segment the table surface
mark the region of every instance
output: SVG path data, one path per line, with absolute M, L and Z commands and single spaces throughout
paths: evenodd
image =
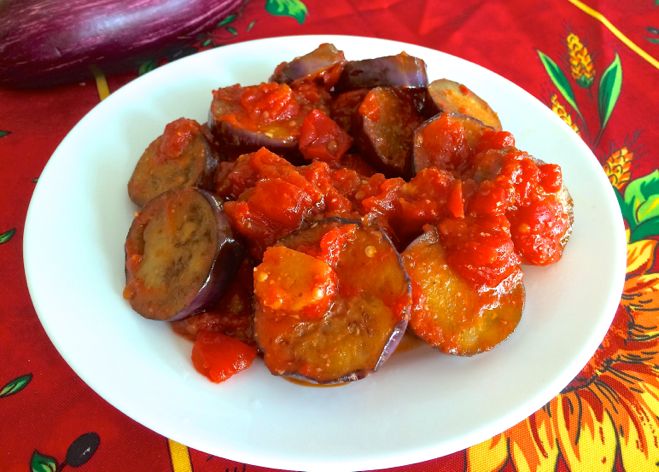
M 28 293 L 23 269 L 22 240 L 26 211 L 38 176 L 59 142 L 84 115 L 102 99 L 132 79 L 180 55 L 240 41 L 293 34 L 349 34 L 378 37 L 418 44 L 459 56 L 497 72 L 536 96 L 572 127 L 592 149 L 615 190 L 628 231 L 628 264 L 623 296 L 609 332 L 588 365 L 556 397 L 524 421 L 489 440 L 448 456 L 392 470 L 428 471 L 569 470 L 619 470 L 638 471 L 659 470 L 659 275 L 656 258 L 659 230 L 659 160 L 656 155 L 659 133 L 655 123 L 659 100 L 659 1 L 651 0 L 633 2 L 557 0 L 540 3 L 519 0 L 461 1 L 458 8 L 449 2 L 378 0 L 368 2 L 346 1 L 252 0 L 236 15 L 218 23 L 216 28 L 190 40 L 177 52 L 153 56 L 129 72 L 118 75 L 98 75 L 80 83 L 37 90 L 0 90 L 0 171 L 3 195 L 0 204 L 1 315 L 0 320 L 0 471 L 54 471 L 80 463 L 80 471 L 255 471 L 268 469 L 240 463 L 193 450 L 150 431 L 107 404 L 77 377 L 54 349 L 39 322 Z

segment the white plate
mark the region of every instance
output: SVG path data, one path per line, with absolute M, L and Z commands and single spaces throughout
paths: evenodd
M 157 432 L 199 450 L 248 463 L 280 468 L 326 470 L 383 468 L 420 461 L 451 453 L 486 439 L 524 419 L 558 393 L 588 361 L 609 327 L 621 293 L 625 268 L 625 241 L 623 225 L 611 187 L 591 151 L 565 124 L 531 95 L 494 73 L 456 57 L 414 45 L 369 38 L 338 36 L 312 36 L 266 39 L 227 46 L 188 57 L 155 70 L 121 88 L 85 116 L 59 145 L 40 178 L 27 214 L 24 243 L 25 269 L 34 306 L 48 335 L 65 360 L 90 387 L 123 413 Z M 259 360 L 253 368 L 217 386 L 196 373 L 190 362 L 191 345 L 172 333 L 168 325 L 145 320 L 133 312 L 121 297 L 124 280 L 123 244 L 134 209 L 127 196 L 126 184 L 141 152 L 169 121 L 184 116 L 204 121 L 213 89 L 238 82 L 250 84 L 265 80 L 279 62 L 307 52 L 322 42 L 333 42 L 352 59 L 394 54 L 404 50 L 427 61 L 429 78 L 448 77 L 464 83 L 490 102 L 521 147 L 543 160 L 560 164 L 575 203 L 575 228 L 562 261 L 548 268 L 526 268 L 527 303 L 522 322 L 510 338 L 490 352 L 470 358 L 449 357 L 423 347 L 395 355 L 377 374 L 340 388 L 305 388 L 270 375 Z

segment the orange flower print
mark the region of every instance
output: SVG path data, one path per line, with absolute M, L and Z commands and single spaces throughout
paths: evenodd
M 631 175 L 631 166 L 634 155 L 632 151 L 625 146 L 612 153 L 607 159 L 604 165 L 604 170 L 611 183 L 616 189 L 620 190 L 629 182 Z
M 557 95 L 553 94 L 551 97 L 551 108 L 554 113 L 560 118 L 578 134 L 580 133 L 579 127 L 577 126 L 572 117 L 566 109 L 560 102 Z
M 589 51 L 582 43 L 579 37 L 575 33 L 570 33 L 567 37 L 566 41 L 569 55 L 570 71 L 572 76 L 578 85 L 586 88 L 591 86 L 594 79 L 595 71 Z
M 628 243 L 627 277 L 622 298 L 610 330 L 593 357 L 576 378 L 558 395 L 540 410 L 502 434 L 467 450 L 468 471 L 499 471 L 507 461 L 511 461 L 517 471 L 555 471 L 559 460 L 564 461 L 569 470 L 611 470 L 616 460 L 620 460 L 625 470 L 653 470 L 659 462 L 659 420 L 656 414 L 659 409 L 659 274 L 650 272 L 656 261 L 658 241 L 649 239 Z

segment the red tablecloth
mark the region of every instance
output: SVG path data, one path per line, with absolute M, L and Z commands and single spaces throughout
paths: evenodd
M 612 327 L 596 354 L 576 379 L 544 407 L 523 422 L 485 442 L 449 456 L 403 468 L 411 471 L 568 470 L 611 470 L 646 471 L 659 469 L 659 353 L 659 276 L 655 259 L 659 227 L 659 173 L 655 146 L 659 144 L 656 114 L 659 107 L 659 4 L 651 0 L 628 2 L 597 0 L 552 0 L 542 3 L 519 0 L 465 0 L 461 2 L 375 0 L 368 2 L 347 1 L 251 0 L 237 17 L 231 18 L 189 46 L 199 49 L 270 36 L 319 33 L 354 34 L 401 40 L 441 50 L 481 64 L 520 85 L 551 108 L 588 142 L 617 192 L 628 231 L 628 266 L 623 297 Z M 42 90 L 0 90 L 0 173 L 3 182 L 0 209 L 1 312 L 0 317 L 0 471 L 52 471 L 81 464 L 80 471 L 213 471 L 264 470 L 186 448 L 139 425 L 100 399 L 62 360 L 43 331 L 30 300 L 24 275 L 21 244 L 26 211 L 37 178 L 57 144 L 83 115 L 98 103 L 104 82 L 91 79 L 83 83 Z M 137 72 L 108 78 L 110 93 L 137 76 Z M 166 59 L 155 57 L 141 68 L 145 71 Z M 290 14 L 274 15 L 277 5 Z

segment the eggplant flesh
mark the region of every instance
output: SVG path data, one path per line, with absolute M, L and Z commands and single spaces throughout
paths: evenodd
M 410 327 L 415 334 L 429 344 L 443 352 L 455 355 L 469 356 L 489 350 L 509 336 L 517 326 L 522 316 L 525 294 L 521 276 L 521 272 L 517 272 L 502 282 L 495 288 L 484 291 L 477 290 L 451 268 L 446 262 L 446 252 L 442 245 L 437 231 L 434 227 L 413 241 L 403 253 L 403 259 L 412 283 L 413 299 Z
M 292 154 L 297 154 L 298 148 L 298 137 L 290 135 L 277 136 L 267 131 L 261 130 L 254 130 L 224 121 L 215 121 L 212 115 L 209 118 L 209 123 L 217 140 L 225 146 L 231 149 L 235 150 L 234 154 L 239 155 L 245 153 L 252 152 L 264 147 L 274 152 L 288 156 Z
M 334 220 L 324 220 L 284 238 L 279 244 L 292 249 L 313 253 L 321 250 L 326 237 L 336 231 L 354 230 L 351 237 L 343 246 L 333 266 L 337 280 L 338 292 L 326 312 L 310 319 L 285 310 L 278 310 L 266 305 L 256 291 L 255 336 L 258 344 L 264 355 L 265 364 L 273 374 L 299 378 L 314 383 L 339 383 L 357 380 L 380 368 L 396 348 L 405 331 L 409 317 L 410 285 L 399 255 L 387 237 L 380 230 Z M 255 285 L 259 281 L 259 267 L 255 273 Z
M 135 311 L 146 318 L 165 321 L 175 321 L 202 311 L 221 296 L 239 267 L 244 253 L 242 245 L 235 240 L 220 203 L 212 194 L 196 188 L 185 188 L 167 192 L 149 202 L 134 219 L 126 239 L 126 285 L 123 294 Z
M 447 79 L 441 79 L 431 82 L 428 86 L 428 96 L 439 110 L 448 113 L 458 113 L 470 116 L 476 119 L 498 131 L 502 130 L 501 123 L 495 111 L 490 107 L 488 103 L 464 85 Z
M 215 172 L 218 165 L 218 159 L 199 124 L 191 120 L 179 119 L 167 126 L 164 133 L 149 145 L 139 160 L 128 183 L 128 195 L 137 206 L 143 206 L 149 201 L 163 193 L 176 188 L 189 187 L 197 187 L 209 190 L 213 189 Z M 191 136 L 184 148 L 175 156 L 169 156 L 163 155 L 162 145 L 169 139 L 177 139 L 177 129 L 176 124 L 182 121 L 189 121 L 197 126 L 192 126 Z
M 409 178 L 412 174 L 413 138 L 415 130 L 422 122 L 422 118 L 417 111 L 414 97 L 407 93 L 407 89 L 400 89 L 389 87 L 375 87 L 365 97 L 356 113 L 354 126 L 357 147 L 368 160 L 371 165 L 389 177 L 400 177 Z

